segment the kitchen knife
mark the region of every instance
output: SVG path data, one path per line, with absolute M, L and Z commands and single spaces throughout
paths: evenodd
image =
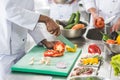
M 111 22 L 116 16 L 116 15 L 113 16 L 105 20 L 105 24 L 107 24 Z
M 61 34 L 58 36 L 57 35 L 57 39 L 58 39 L 64 43 L 72 48 L 74 48 L 74 44 L 66 38 Z

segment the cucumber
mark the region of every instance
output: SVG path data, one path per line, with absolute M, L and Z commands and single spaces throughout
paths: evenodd
M 73 24 L 70 24 L 65 27 L 65 29 L 70 29 L 74 26 L 74 22 Z
M 69 20 L 68 21 L 68 25 L 75 22 L 74 21 L 74 20 L 76 16 L 75 12 L 74 14 L 73 12 Z
M 77 10 L 75 20 L 74 24 L 78 24 L 80 20 L 80 12 L 78 11 Z

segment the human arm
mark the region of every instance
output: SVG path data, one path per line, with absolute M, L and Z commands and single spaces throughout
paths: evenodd
M 38 22 L 44 22 L 46 25 L 48 32 L 56 36 L 58 36 L 60 33 L 60 28 L 58 24 L 54 22 L 54 20 L 49 17 L 42 15 L 41 15 Z
M 102 17 L 97 14 L 97 10 L 95 8 L 91 8 L 87 10 L 91 13 L 93 19 L 93 23 L 95 27 L 100 29 L 104 28 L 105 25 L 103 17 Z
M 112 27 L 112 31 L 116 31 L 120 30 L 120 16 L 115 23 L 114 23 Z
M 97 28 L 103 28 L 104 26 L 104 20 L 102 16 L 99 16 L 97 8 L 96 1 L 94 0 L 83 0 L 83 4 L 87 12 L 90 13 L 93 19 L 93 25 Z
M 42 15 L 38 14 L 40 13 L 35 13 L 32 8 L 31 10 L 28 8 L 31 8 L 32 4 L 33 6 L 32 0 L 31 1 L 31 2 L 28 0 L 28 3 L 27 0 L 23 1 L 25 0 L 15 0 L 17 1 L 13 0 L 5 0 L 4 3 L 5 10 L 6 12 L 6 16 L 7 20 L 13 23 L 25 28 L 29 30 L 34 30 L 38 22 L 42 22 L 45 23 L 47 28 L 48 32 L 52 33 L 50 34 L 59 35 L 60 33 L 60 29 L 58 25 L 50 18 L 46 16 Z M 27 4 L 31 5 L 28 7 L 29 6 L 24 6 Z
M 40 26 L 36 26 L 34 30 L 28 30 L 29 35 L 30 34 L 37 45 L 43 45 L 47 48 L 49 49 L 53 48 L 53 46 L 55 42 L 56 41 L 49 41 L 45 38 L 41 29 Z

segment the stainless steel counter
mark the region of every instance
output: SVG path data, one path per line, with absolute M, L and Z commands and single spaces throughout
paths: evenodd
M 74 39 L 70 39 L 73 43 L 78 44 L 78 47 L 82 49 L 82 54 L 88 53 L 87 52 L 87 48 L 90 43 L 94 43 L 98 44 L 102 51 L 102 54 L 104 58 L 104 63 L 101 65 L 98 76 L 100 76 L 108 78 L 111 80 L 120 80 L 120 79 L 117 78 L 119 77 L 115 77 L 113 73 L 113 71 L 111 67 L 109 62 L 110 62 L 111 55 L 109 53 L 111 52 L 109 52 L 101 41 L 91 40 L 83 38 L 85 37 L 81 37 L 79 38 Z M 26 73 L 15 73 L 11 72 L 10 74 L 6 76 L 7 78 L 7 80 L 66 80 L 66 77 L 51 76 L 47 75 L 34 74 Z

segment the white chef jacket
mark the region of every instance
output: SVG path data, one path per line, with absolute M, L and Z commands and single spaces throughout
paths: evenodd
M 39 43 L 42 39 L 43 41 L 44 37 L 40 31 L 40 27 L 36 27 L 40 14 L 36 13 L 33 11 L 34 7 L 34 3 L 33 0 L 1 0 L 0 3 L 0 80 L 6 80 L 5 78 L 7 78 L 7 73 L 11 72 L 10 71 L 10 66 L 13 64 L 23 56 L 25 52 L 25 45 L 27 37 L 27 32 L 31 34 L 31 35 L 34 39 L 36 43 Z M 6 79 L 8 80 L 10 79 Z
M 77 2 L 77 0 L 71 4 L 57 4 L 52 1 L 51 0 L 50 9 L 50 17 L 56 20 L 56 19 L 61 20 L 68 20 L 73 12 L 75 12 L 79 10 L 78 0 Z
M 37 24 L 40 14 L 36 13 L 33 11 L 34 7 L 34 1 L 32 0 L 1 0 L 0 11 L 0 18 L 1 16 L 0 21 L 0 45 L 1 43 L 0 50 L 0 54 L 14 54 L 22 52 L 25 50 L 25 45 L 27 37 L 27 32 L 29 32 L 33 37 L 36 42 L 37 43 L 44 39 L 44 35 L 43 37 L 42 34 L 39 30 L 39 27 L 35 27 Z
M 111 23 L 111 25 L 117 21 L 118 19 L 119 17 L 120 19 L 120 0 L 81 0 L 83 1 L 83 5 L 84 5 L 87 11 L 88 11 L 89 8 L 96 8 L 99 15 L 103 17 L 104 19 L 108 19 L 110 17 L 114 15 L 118 15 L 117 16 Z M 92 21 L 91 19 L 91 26 L 93 22 Z

